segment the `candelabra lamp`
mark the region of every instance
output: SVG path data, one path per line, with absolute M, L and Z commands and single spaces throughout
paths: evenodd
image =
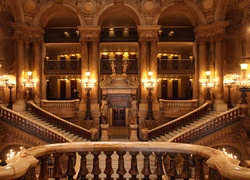
M 227 89 L 228 87 L 228 100 L 227 104 L 228 108 L 233 108 L 233 106 L 231 100 L 231 89 L 235 83 L 235 81 L 233 77 L 232 79 L 224 77 L 224 84 Z
M 147 79 L 142 82 L 144 87 L 147 89 L 148 95 L 147 99 L 148 105 L 148 110 L 147 115 L 145 119 L 148 120 L 153 120 L 155 119 L 153 115 L 152 106 L 152 100 L 153 102 L 152 96 L 152 92 L 157 85 L 157 84 L 156 80 L 152 79 L 152 75 L 153 75 L 152 71 L 149 71 L 148 74 L 148 79 Z
M 28 71 L 27 73 L 28 77 L 27 79 L 23 79 L 23 86 L 27 89 L 26 93 L 27 95 L 27 99 L 28 101 L 33 100 L 33 95 L 34 97 L 33 92 L 34 87 L 35 89 L 36 83 L 34 79 L 32 79 L 32 71 Z
M 216 86 L 217 81 L 214 78 L 211 82 L 210 77 L 211 71 L 207 71 L 205 72 L 206 74 L 206 79 L 201 79 L 199 80 L 201 84 L 201 85 L 204 89 L 205 91 L 205 102 L 206 100 L 209 104 L 209 109 L 212 109 L 212 104 L 211 93 L 212 89 Z
M 92 120 L 93 118 L 92 119 L 91 108 L 91 91 L 95 85 L 96 84 L 95 80 L 91 80 L 90 77 L 90 72 L 88 72 L 90 71 L 86 72 L 87 80 L 84 81 L 84 86 L 86 93 L 86 114 L 84 118 L 84 120 Z
M 12 94 L 12 88 L 14 88 L 15 84 L 8 84 L 7 86 L 9 90 L 10 94 L 9 92 L 9 102 L 7 106 L 7 108 L 12 109 L 13 105 Z

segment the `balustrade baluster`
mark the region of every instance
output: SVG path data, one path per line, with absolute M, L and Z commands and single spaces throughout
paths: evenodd
M 81 155 L 81 160 L 80 169 L 78 175 L 77 180 L 84 180 L 88 179 L 86 177 L 88 173 L 87 164 L 86 157 L 88 153 L 89 152 L 79 152 L 80 157 Z
M 118 160 L 118 167 L 117 171 L 116 171 L 119 176 L 118 180 L 123 180 L 125 179 L 124 176 L 126 174 L 126 170 L 124 166 L 124 157 L 123 157 L 126 153 L 127 152 L 119 151 L 117 153 L 119 157 Z
M 195 162 L 195 180 L 202 180 L 206 179 L 204 177 L 204 170 L 203 163 L 203 159 L 202 157 L 194 156 Z
M 39 178 L 37 179 L 42 180 L 47 180 L 49 179 L 48 166 L 47 160 L 50 156 L 48 155 L 46 156 L 44 156 L 40 158 L 41 165 L 40 166 L 40 171 Z
M 149 156 L 151 155 L 151 152 L 142 152 L 142 153 L 144 157 L 144 165 L 142 171 L 143 176 L 144 174 L 144 179 L 147 180 L 149 180 L 149 176 L 153 173 L 151 173 L 150 164 Z
M 93 161 L 93 165 L 92 174 L 94 175 L 94 179 L 97 180 L 98 180 L 99 175 L 101 172 L 101 170 L 99 166 L 99 156 L 101 152 L 99 151 L 93 151 L 92 153 L 94 156 Z
M 113 151 L 105 151 L 104 153 L 106 156 L 106 166 L 104 172 L 106 175 L 106 180 L 110 180 L 112 179 L 111 176 L 114 172 L 114 171 L 112 167 L 112 160 L 111 156 L 113 153 Z
M 190 166 L 190 162 L 189 161 L 190 155 L 188 154 L 181 154 L 184 159 L 183 163 L 183 167 L 181 175 L 182 178 L 183 176 L 184 180 L 189 180 L 187 179 L 191 178 Z
M 174 180 L 176 175 L 177 175 L 176 166 L 176 162 L 175 158 L 177 154 L 175 153 L 170 153 L 168 154 L 170 158 L 170 160 L 169 169 L 167 173 L 170 177 L 171 180 Z
M 52 177 L 56 179 L 54 180 L 60 180 L 61 177 L 63 177 L 63 173 L 62 172 L 60 158 L 62 155 L 62 153 L 57 153 L 59 154 L 53 154 L 54 160 L 54 168 L 53 175 Z
M 74 167 L 74 163 L 75 153 L 66 153 L 66 154 L 68 157 L 68 165 L 66 173 L 67 177 L 68 175 L 68 180 L 73 180 L 73 177 L 75 174 L 76 173 Z
M 137 160 L 136 156 L 140 153 L 136 152 L 132 152 L 131 150 L 130 155 L 132 156 L 131 159 L 131 167 L 129 171 L 129 172 L 132 176 L 132 179 L 136 179 L 136 177 L 139 173 L 137 166 Z
M 157 152 L 155 153 L 156 155 L 156 168 L 154 174 L 158 175 L 157 176 L 157 179 L 160 180 L 162 179 L 162 175 L 164 175 L 162 160 L 163 156 L 165 153 L 161 152 Z

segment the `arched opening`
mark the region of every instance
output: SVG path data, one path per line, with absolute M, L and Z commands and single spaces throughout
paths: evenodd
M 79 20 L 75 13 L 70 10 L 64 8 L 48 16 L 44 22 L 45 26 L 45 36 L 44 38 L 46 49 L 45 68 L 47 83 L 46 91 L 47 99 L 73 99 L 74 89 L 81 89 L 80 85 L 81 69 L 80 65 L 81 59 L 81 46 L 79 42 L 79 32 L 77 28 L 80 24 Z M 55 74 L 55 70 L 57 71 Z
M 176 10 L 168 12 L 163 12 L 158 21 L 158 24 L 162 26 L 159 32 L 159 38 L 160 42 L 158 44 L 158 76 L 160 79 L 159 83 L 158 94 L 159 98 L 166 99 L 192 99 L 193 89 L 192 87 L 194 71 L 193 46 L 194 36 L 193 30 L 194 26 L 192 21 L 190 19 L 186 14 L 179 10 Z M 177 72 L 176 69 L 180 69 Z

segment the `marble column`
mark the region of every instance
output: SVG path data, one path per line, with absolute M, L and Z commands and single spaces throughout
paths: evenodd
M 17 44 L 17 49 L 16 70 L 16 100 L 14 104 L 13 105 L 13 110 L 18 111 L 23 111 L 26 109 L 24 95 L 24 89 L 22 80 L 23 78 L 25 66 L 25 51 L 24 38 L 21 34 L 17 36 L 16 40 Z
M 80 43 L 81 41 L 81 80 L 84 81 L 87 78 L 86 73 L 88 70 L 88 43 L 86 39 L 85 38 L 81 38 Z M 84 86 L 85 85 L 81 84 L 81 90 L 79 91 L 81 95 L 81 99 L 79 107 L 79 110 L 82 111 L 86 109 L 85 105 L 86 93 L 84 87 Z M 85 82 L 83 82 L 81 82 L 83 83 Z
M 227 105 L 224 100 L 224 82 L 223 84 L 224 78 L 224 74 L 223 65 L 224 61 L 223 50 L 223 43 L 225 32 L 225 28 L 227 27 L 228 23 L 229 22 L 217 22 L 213 24 L 211 28 L 214 30 L 212 39 L 213 37 L 215 40 L 215 56 L 214 54 L 215 59 L 214 68 L 215 68 L 214 77 L 216 80 L 216 84 L 214 94 L 214 110 L 217 111 L 226 111 L 227 109 Z
M 41 97 L 41 93 L 42 91 L 46 91 L 46 86 L 44 87 L 42 87 L 40 82 L 38 82 L 42 80 L 42 78 L 41 74 L 43 73 L 42 70 L 42 65 L 44 62 L 41 57 L 41 38 L 36 38 L 38 39 L 34 39 L 33 43 L 34 59 L 33 73 L 32 77 L 36 83 L 36 86 L 34 88 L 34 102 L 39 105 L 40 103 Z
M 96 83 L 98 83 L 99 77 L 99 68 L 96 68 L 100 66 L 100 58 L 98 48 L 99 50 L 99 39 L 93 39 L 91 44 L 92 44 L 91 58 L 90 63 L 91 75 L 91 79 L 96 80 Z M 92 103 L 98 103 L 98 84 L 96 84 L 97 86 L 92 89 L 91 93 L 91 97 Z
M 157 51 L 158 35 L 158 30 L 157 32 L 157 37 L 155 37 L 151 40 L 150 45 L 150 69 L 153 73 L 153 74 L 152 78 L 156 80 L 157 80 L 158 76 L 158 73 L 157 68 L 158 70 L 157 57 L 158 51 Z M 152 93 L 153 102 L 156 103 L 158 102 L 158 97 L 156 96 L 158 96 L 157 92 L 158 86 L 156 86 Z
M 208 49 L 207 42 L 208 44 L 208 39 L 207 37 L 203 37 L 198 39 L 198 61 L 197 67 L 194 67 L 199 69 L 198 72 L 199 74 L 198 79 L 206 79 L 206 71 L 208 71 L 207 63 L 208 59 Z M 202 104 L 205 102 L 205 93 L 206 89 L 204 89 L 198 81 L 199 85 L 199 103 Z
M 147 72 L 150 70 L 148 69 L 149 65 L 147 63 L 147 47 L 148 43 L 147 42 L 147 38 L 140 38 L 139 41 L 139 62 L 138 66 L 140 69 L 139 68 L 140 73 L 139 73 L 141 81 L 141 82 L 145 79 L 149 78 Z M 147 91 L 142 85 L 142 83 L 140 85 L 140 95 L 141 103 L 146 103 L 147 101 Z

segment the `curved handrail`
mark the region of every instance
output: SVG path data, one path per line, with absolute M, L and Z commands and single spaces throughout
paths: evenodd
M 192 128 L 185 130 L 184 130 L 177 135 L 169 139 L 168 142 L 176 142 L 180 143 L 182 142 L 186 143 L 191 141 L 192 140 L 196 137 L 199 137 L 199 135 L 203 134 L 216 130 L 222 126 L 234 122 L 232 121 L 236 121 L 240 116 L 240 108 L 241 107 L 237 106 L 236 107 L 219 115 L 207 120 L 207 121 L 201 123 L 201 124 L 193 126 Z
M 0 179 L 3 180 L 16 179 L 24 175 L 30 169 L 35 167 L 38 162 L 37 158 L 38 158 L 55 153 L 65 153 L 78 152 L 79 154 L 82 152 L 102 152 L 102 151 L 115 153 L 124 152 L 136 152 L 161 154 L 170 153 L 190 154 L 194 156 L 200 157 L 206 160 L 208 167 L 213 169 L 217 169 L 220 174 L 224 177 L 233 180 L 248 180 L 250 176 L 250 169 L 243 167 L 239 166 L 239 160 L 232 159 L 224 154 L 223 151 L 204 146 L 179 143 L 152 142 L 136 142 L 138 143 L 130 142 L 82 142 L 80 143 L 68 143 L 56 144 L 44 145 L 31 148 L 25 150 L 21 152 L 19 156 L 14 158 L 9 164 L 3 167 L 0 167 Z
M 72 142 L 70 139 L 62 134 L 61 134 L 50 128 L 36 122 L 36 121 L 29 119 L 22 115 L 3 106 L 0 106 L 1 113 L 1 117 L 10 122 L 17 124 L 19 127 L 24 128 L 27 130 L 32 131 L 32 133 L 35 133 L 43 136 L 44 137 L 45 137 L 54 143 Z
M 56 125 L 59 127 L 66 129 L 66 130 L 71 132 L 78 136 L 83 137 L 89 139 L 91 139 L 91 131 L 75 124 L 65 120 L 59 117 L 58 117 L 51 113 L 46 111 L 32 102 L 29 102 L 31 106 L 31 111 L 38 115 L 39 116 L 43 118 L 48 122 L 52 124 Z
M 199 117 L 208 111 L 208 109 L 209 103 L 204 103 L 203 105 L 196 109 L 186 114 L 185 115 L 175 119 L 170 122 L 169 122 L 157 127 L 150 130 L 149 129 L 148 135 L 148 139 L 150 139 L 154 137 L 156 137 L 170 131 L 180 127 L 181 126 L 190 122 L 194 120 L 194 119 Z

